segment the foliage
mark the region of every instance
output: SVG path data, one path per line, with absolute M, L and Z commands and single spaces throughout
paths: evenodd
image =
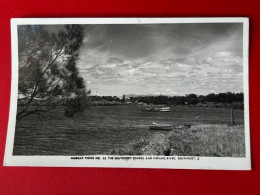
M 65 109 L 65 116 L 72 117 L 76 115 L 74 114 L 79 114 L 83 112 L 84 112 L 85 108 L 89 105 L 89 100 L 88 95 L 90 92 L 91 91 L 85 92 L 84 90 L 80 93 L 78 89 L 78 93 L 76 97 L 74 98 L 69 98 L 66 100 Z
M 43 105 L 48 107 L 52 101 L 53 102 L 62 100 L 66 106 L 71 107 L 75 104 L 70 105 L 73 100 L 78 98 L 83 97 L 87 94 L 83 78 L 79 74 L 76 64 L 79 58 L 79 52 L 83 39 L 83 28 L 79 25 L 68 25 L 62 26 L 62 29 L 56 32 L 51 33 L 47 31 L 45 26 L 37 25 L 23 25 L 18 27 L 18 38 L 19 72 L 19 84 L 18 88 L 19 92 L 19 101 L 23 101 L 24 109 L 17 113 L 17 120 L 31 114 L 38 114 L 49 109 L 43 109 Z M 31 105 L 39 105 L 31 110 Z M 74 111 L 81 110 L 75 107 Z
M 156 96 L 132 96 L 128 97 L 129 101 L 133 102 L 131 103 L 136 103 L 141 102 L 149 104 L 157 104 L 163 105 L 161 104 L 170 105 L 196 105 L 200 106 L 204 105 L 206 107 L 216 107 L 231 108 L 229 107 L 243 109 L 244 94 L 242 93 L 236 93 L 226 92 L 228 93 L 224 93 L 214 94 L 214 93 L 206 95 L 207 96 L 201 95 L 191 94 L 184 96 L 166 96 L 162 95 Z M 122 96 L 124 97 L 120 100 L 117 96 L 91 96 L 91 100 L 96 101 L 102 101 L 104 100 L 112 102 L 125 102 L 126 100 L 126 96 Z

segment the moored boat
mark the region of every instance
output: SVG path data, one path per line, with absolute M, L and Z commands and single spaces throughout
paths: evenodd
M 160 110 L 158 111 L 163 112 L 169 112 L 170 111 L 170 107 L 162 107 L 158 109 Z
M 148 107 L 143 107 L 145 108 L 141 109 L 141 111 L 154 112 L 170 112 L 170 107 L 165 107 L 161 106 L 157 107 L 159 106 L 146 106 Z
M 149 128 L 151 130 L 173 130 L 175 127 L 173 125 L 167 124 L 159 124 L 153 123 L 153 125 L 150 125 Z

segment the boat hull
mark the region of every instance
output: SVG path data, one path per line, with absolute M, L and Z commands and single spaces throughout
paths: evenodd
M 174 128 L 174 126 L 170 125 L 153 125 L 149 126 L 149 129 L 152 130 L 173 130 Z
M 151 112 L 170 112 L 170 107 L 165 107 L 159 108 L 154 107 L 150 108 L 145 108 L 140 111 Z

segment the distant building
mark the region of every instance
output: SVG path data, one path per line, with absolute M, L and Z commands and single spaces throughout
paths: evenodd
M 124 103 L 128 104 L 132 104 L 132 103 L 129 98 L 126 98 L 124 102 Z

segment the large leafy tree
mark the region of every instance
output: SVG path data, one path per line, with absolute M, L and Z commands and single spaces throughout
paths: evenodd
M 51 104 L 55 105 L 55 101 L 59 99 L 63 100 L 65 107 L 65 114 L 68 116 L 73 116 L 76 112 L 80 112 L 84 110 L 84 103 L 87 93 L 83 78 L 79 74 L 77 66 L 77 62 L 79 58 L 79 50 L 82 44 L 83 38 L 83 28 L 79 25 L 69 25 L 61 26 L 61 30 L 51 33 L 45 29 L 46 27 L 38 25 L 23 25 L 18 27 L 18 42 L 19 64 L 19 97 L 18 101 L 22 101 L 24 106 L 17 114 L 17 119 L 19 119 L 34 113 L 39 114 L 50 109 Z

